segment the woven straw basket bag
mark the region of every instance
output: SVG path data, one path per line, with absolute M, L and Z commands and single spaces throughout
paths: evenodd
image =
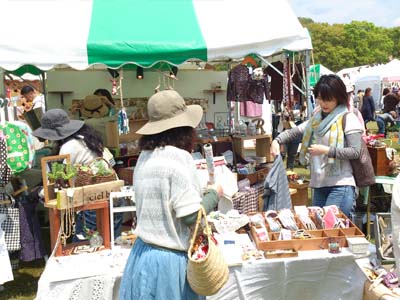
M 187 277 L 189 284 L 193 290 L 195 292 L 200 295 L 207 296 L 214 295 L 222 288 L 229 278 L 229 270 L 220 250 L 211 237 L 211 231 L 206 218 L 206 212 L 202 206 L 199 211 L 195 227 L 188 252 L 188 256 Z M 208 244 L 208 252 L 205 258 L 197 260 L 192 260 L 193 249 L 198 233 L 199 227 L 203 217 L 205 221 L 205 225 L 204 234 L 207 238 Z

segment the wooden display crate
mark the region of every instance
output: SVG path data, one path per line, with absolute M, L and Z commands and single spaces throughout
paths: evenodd
M 293 236 L 295 231 L 292 231 L 292 240 L 279 240 L 280 233 L 276 232 L 270 232 L 268 224 L 265 225 L 268 231 L 269 241 L 261 241 L 257 235 L 254 226 L 250 226 L 250 232 L 254 242 L 255 242 L 257 249 L 262 250 L 294 249 L 296 251 L 315 250 L 328 249 L 328 243 L 329 239 L 334 238 L 340 245 L 340 247 L 347 247 L 347 237 L 365 237 L 362 231 L 352 223 L 350 219 L 346 218 L 349 223 L 349 227 L 347 228 L 327 229 L 305 230 L 305 232 L 311 235 L 311 238 L 303 239 L 295 239 Z M 296 222 L 299 229 L 304 229 L 303 226 L 296 217 Z M 345 217 L 342 213 L 338 217 Z
M 255 184 L 259 182 L 264 182 L 266 176 L 267 176 L 269 169 L 267 168 L 262 168 L 258 170 L 256 170 L 256 172 L 249 174 L 238 174 L 238 181 L 242 180 L 243 179 L 249 179 L 251 185 Z
M 142 136 L 136 133 L 137 129 L 138 130 L 149 121 L 146 119 L 138 119 L 134 120 L 130 119 L 129 122 L 129 133 L 119 135 L 118 130 L 118 125 L 116 121 L 111 121 L 106 124 L 106 139 L 105 146 L 112 148 L 119 148 L 121 143 L 128 143 L 138 139 Z
M 121 187 L 125 185 L 123 180 L 116 180 L 114 181 L 91 185 L 88 185 L 80 187 L 72 188 L 74 192 L 72 202 L 73 207 L 81 206 L 98 201 L 103 201 L 109 199 L 110 192 L 120 191 Z M 45 206 L 51 208 L 55 208 L 59 210 L 64 209 L 68 207 L 71 208 L 71 204 L 69 201 L 68 203 L 67 190 L 62 190 L 57 193 L 57 199 L 50 200 L 49 202 L 45 203 Z
M 386 153 L 386 147 L 372 147 L 368 146 L 368 150 L 371 157 L 372 164 L 374 169 L 374 172 L 376 176 L 385 176 L 389 174 L 390 174 L 390 166 L 389 168 L 390 160 L 387 158 Z
M 291 195 L 291 198 L 292 206 L 297 206 L 308 205 L 308 191 L 309 183 L 308 181 L 304 181 L 304 183 L 300 184 L 296 182 L 290 181 L 289 182 L 289 188 L 296 189 L 297 191 L 295 194 Z
M 233 137 L 233 141 L 235 152 L 238 155 L 243 158 L 246 157 L 245 152 L 244 141 L 247 140 L 255 140 L 255 148 L 256 156 L 264 157 L 265 155 L 267 163 L 268 162 L 272 162 L 274 160 L 273 159 L 270 154 L 270 145 L 272 141 L 272 135 L 268 135 L 264 134 L 266 135 L 247 136 L 243 137 L 244 136 L 235 136 Z

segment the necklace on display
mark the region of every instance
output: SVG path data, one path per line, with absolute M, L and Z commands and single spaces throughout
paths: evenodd
M 67 240 L 71 235 L 75 234 L 76 225 L 75 218 L 75 213 L 74 209 L 73 196 L 74 190 L 70 188 L 67 191 L 67 206 L 65 210 L 61 210 L 60 215 L 61 213 L 60 223 L 61 221 L 61 231 L 60 240 L 63 246 L 65 246 Z

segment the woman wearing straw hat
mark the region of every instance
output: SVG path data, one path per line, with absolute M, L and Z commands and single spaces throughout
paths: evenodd
M 66 112 L 61 109 L 51 109 L 44 114 L 41 120 L 41 126 L 33 132 L 33 136 L 54 142 L 55 146 L 55 152 L 61 154 L 69 154 L 71 164 L 87 165 L 98 157 L 103 157 L 109 161 L 114 158 L 109 155 L 109 151 L 106 151 L 100 136 L 96 130 L 92 127 L 79 120 L 70 120 Z M 77 235 L 85 235 L 83 226 L 85 226 L 89 229 L 96 230 L 96 212 L 91 210 L 86 210 L 83 215 L 80 211 L 77 218 L 76 227 L 76 234 L 73 241 L 79 241 Z M 114 228 L 115 236 L 120 236 L 119 232 L 122 222 L 122 216 L 115 216 Z
M 119 296 L 121 300 L 136 299 L 201 299 L 190 287 L 186 279 L 187 255 L 190 236 L 190 227 L 196 220 L 198 210 L 203 205 L 208 212 L 215 208 L 218 202 L 218 195 L 222 195 L 222 188 L 218 186 L 210 186 L 206 194 L 202 196 L 199 180 L 196 176 L 195 164 L 190 153 L 193 149 L 194 139 L 194 129 L 200 122 L 203 112 L 201 106 L 197 105 L 186 106 L 184 100 L 176 91 L 166 90 L 155 94 L 148 101 L 148 108 L 149 122 L 136 132 L 143 135 L 139 142 L 141 152 L 134 173 L 134 185 L 137 213 L 137 225 L 136 229 L 137 239 L 131 251 L 122 279 Z

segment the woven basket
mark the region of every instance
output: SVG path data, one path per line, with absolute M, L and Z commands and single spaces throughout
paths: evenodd
M 219 248 L 215 244 L 211 236 L 211 231 L 206 218 L 206 212 L 202 206 L 199 211 L 195 228 L 193 234 L 188 252 L 188 256 L 187 277 L 189 284 L 193 290 L 195 292 L 200 295 L 207 296 L 214 295 L 222 288 L 229 278 L 229 269 Z M 209 247 L 208 248 L 208 252 L 205 258 L 197 260 L 193 260 L 192 257 L 194 244 L 197 237 L 200 223 L 203 217 L 205 221 L 205 226 L 204 233 L 207 238 Z
M 75 185 L 73 186 L 78 187 L 87 185 L 91 185 L 93 181 L 93 176 L 91 172 L 90 171 L 88 172 L 81 170 L 78 166 L 78 171 L 76 176 L 75 177 Z
M 105 182 L 113 181 L 118 179 L 117 175 L 115 171 L 112 167 L 107 160 L 102 157 L 98 157 L 94 159 L 89 165 L 93 164 L 96 161 L 102 160 L 103 161 L 107 164 L 109 168 L 112 172 L 110 175 L 103 176 L 101 175 L 92 175 L 92 184 L 97 184 Z

